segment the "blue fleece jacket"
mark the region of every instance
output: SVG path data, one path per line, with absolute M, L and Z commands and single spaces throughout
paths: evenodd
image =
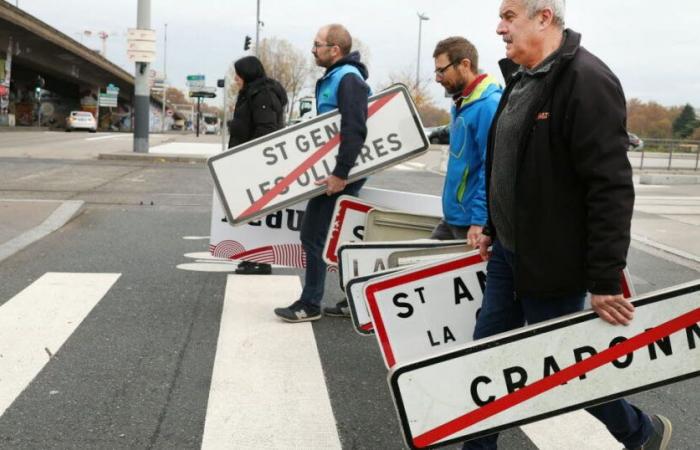
M 451 113 L 449 157 L 442 198 L 444 220 L 449 224 L 457 226 L 486 225 L 487 219 L 484 166 L 489 131 L 501 97 L 502 89 L 493 77 L 486 76 L 467 97 L 463 97 L 459 106 L 453 105 Z

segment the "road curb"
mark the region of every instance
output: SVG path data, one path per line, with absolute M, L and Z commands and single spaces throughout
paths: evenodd
M 166 163 L 170 162 L 185 163 L 191 163 L 204 164 L 207 160 L 207 156 L 197 155 L 173 155 L 161 154 L 139 153 L 101 153 L 97 156 L 99 160 L 136 161 L 155 163 Z
M 640 173 L 640 184 L 649 185 L 679 185 L 700 184 L 700 175 L 683 173 Z
M 63 201 L 50 216 L 39 225 L 0 245 L 0 262 L 62 227 L 77 214 L 84 204 L 84 201 Z M 46 202 L 46 200 L 33 200 L 39 202 Z M 31 200 L 22 200 L 25 201 L 33 201 Z
M 648 238 L 648 237 L 636 234 L 632 234 L 631 237 L 633 240 L 646 245 L 653 248 L 696 263 L 700 263 L 700 257 L 696 255 L 676 249 Z

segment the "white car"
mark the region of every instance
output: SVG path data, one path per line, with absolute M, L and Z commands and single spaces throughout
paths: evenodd
M 90 112 L 82 111 L 71 111 L 70 115 L 66 118 L 66 131 L 69 132 L 75 130 L 82 129 L 87 130 L 93 133 L 97 131 L 97 123 L 94 117 Z

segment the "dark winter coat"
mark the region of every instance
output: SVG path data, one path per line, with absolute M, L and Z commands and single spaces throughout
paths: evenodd
M 249 82 L 245 82 L 243 89 L 239 92 L 232 120 L 229 123 L 229 148 L 233 147 L 283 128 L 285 123 L 285 115 L 284 108 L 287 103 L 287 95 L 280 83 L 275 80 L 265 77 Z
M 626 101 L 619 80 L 603 62 L 580 46 L 580 34 L 567 30 L 560 55 L 545 78 L 544 94 L 528 113 L 526 122 L 522 124 L 524 132 L 518 149 L 514 215 L 515 231 L 515 289 L 519 295 L 553 297 L 588 291 L 597 294 L 620 294 L 620 278 L 630 242 L 630 229 L 634 200 L 632 170 L 626 154 L 628 139 L 626 132 Z M 519 75 L 504 74 L 507 84 L 490 132 L 486 168 L 488 190 L 491 172 L 499 168 L 493 166 L 494 138 L 499 116 Z M 496 237 L 498 232 L 489 223 L 486 232 Z

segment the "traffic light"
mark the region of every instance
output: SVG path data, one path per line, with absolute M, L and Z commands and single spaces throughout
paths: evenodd
M 35 96 L 38 100 L 40 98 L 42 89 L 45 85 L 45 81 L 43 77 L 39 76 L 37 76 L 35 84 Z
M 246 51 L 250 49 L 251 43 L 251 37 L 246 35 L 245 37 L 244 44 L 244 50 Z

